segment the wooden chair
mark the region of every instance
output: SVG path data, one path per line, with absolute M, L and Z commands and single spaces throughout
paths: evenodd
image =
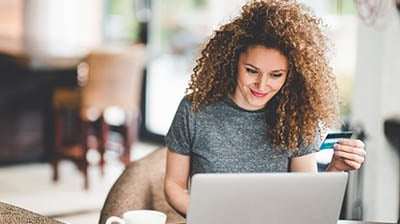
M 86 190 L 89 186 L 88 175 L 87 171 L 89 163 L 87 159 L 87 152 L 89 148 L 96 148 L 100 155 L 100 168 L 104 174 L 104 156 L 109 138 L 110 131 L 118 132 L 122 137 L 122 149 L 120 153 L 120 160 L 125 164 L 130 163 L 130 147 L 136 140 L 140 107 L 140 97 L 145 57 L 145 49 L 142 44 L 118 50 L 93 50 L 78 67 L 78 80 L 81 87 L 73 88 L 60 88 L 55 90 L 53 96 L 53 105 L 55 121 L 55 149 L 52 163 L 54 172 L 53 179 L 58 181 L 58 162 L 63 159 L 73 160 L 84 175 L 84 186 Z M 119 119 L 119 123 L 110 124 L 107 118 L 107 112 L 112 108 L 118 108 L 121 112 L 123 119 Z M 96 136 L 95 144 L 88 140 L 89 135 Z
M 104 147 L 99 149 L 101 157 L 99 166 L 104 167 L 104 152 L 110 137 L 109 132 L 114 131 L 118 133 L 122 136 L 122 150 L 119 152 L 121 161 L 126 165 L 130 162 L 130 147 L 137 139 L 139 123 L 141 87 L 145 62 L 145 49 L 144 45 L 134 45 L 123 49 L 113 49 L 97 50 L 90 53 L 85 61 L 88 67 L 88 75 L 84 82 L 82 89 L 82 106 L 81 115 L 83 119 L 90 121 L 101 118 L 100 126 L 101 124 L 100 134 Z M 117 120 L 111 117 L 117 115 Z
M 81 98 L 81 91 L 77 88 L 59 88 L 54 91 L 53 96 L 53 112 L 55 120 L 54 147 L 54 153 L 52 161 L 53 171 L 53 180 L 58 182 L 59 174 L 58 165 L 59 161 L 65 159 L 72 160 L 77 166 L 84 176 L 84 186 L 86 190 L 88 187 L 88 173 L 87 175 L 88 162 L 86 158 L 87 149 L 86 145 L 87 131 L 88 124 L 85 123 L 80 116 Z

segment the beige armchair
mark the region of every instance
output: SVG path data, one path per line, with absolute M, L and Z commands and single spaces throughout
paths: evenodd
M 169 206 L 165 199 L 163 189 L 166 161 L 166 147 L 158 149 L 149 155 L 142 159 L 131 163 L 127 166 L 125 170 L 113 185 L 106 199 L 100 215 L 100 224 L 104 224 L 107 218 L 113 215 L 120 216 L 125 212 L 129 210 L 148 209 L 157 210 L 166 213 L 168 217 L 167 223 L 184 223 L 185 219 Z

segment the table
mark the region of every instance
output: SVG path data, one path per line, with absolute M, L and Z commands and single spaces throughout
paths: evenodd
M 339 220 L 337 224 L 394 224 L 396 223 L 380 222 L 376 222 L 360 221 L 344 220 Z M 184 223 L 174 223 L 177 224 L 186 224 Z
M 360 221 L 355 221 L 345 220 L 342 220 L 338 221 L 338 224 L 392 224 L 394 223 L 380 222 L 376 222 Z
M 52 93 L 55 88 L 67 86 L 77 86 L 77 78 L 76 66 L 65 67 L 61 68 L 45 68 L 37 69 L 33 67 L 31 59 L 23 47 L 21 43 L 14 41 L 4 41 L 0 40 L 0 134 L 0 141 L 2 144 L 2 150 L 0 150 L 0 164 L 8 164 L 22 162 L 51 161 L 54 145 L 54 129 L 52 109 Z

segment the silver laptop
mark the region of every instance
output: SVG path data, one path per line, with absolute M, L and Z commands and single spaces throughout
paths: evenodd
M 264 223 L 279 224 L 336 224 L 338 220 L 347 182 L 347 172 L 324 172 L 322 173 L 247 173 L 225 174 L 197 174 L 192 177 L 189 207 L 187 217 L 187 224 L 260 224 Z

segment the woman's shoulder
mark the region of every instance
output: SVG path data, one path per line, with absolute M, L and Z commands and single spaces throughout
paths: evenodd
M 185 96 L 182 98 L 181 99 L 178 104 L 177 110 L 176 112 L 180 114 L 186 114 L 191 112 L 192 102 L 192 100 L 191 100 Z
M 192 100 L 186 96 L 184 96 L 181 100 L 179 104 L 180 109 L 181 108 L 185 108 L 190 109 L 192 105 Z

